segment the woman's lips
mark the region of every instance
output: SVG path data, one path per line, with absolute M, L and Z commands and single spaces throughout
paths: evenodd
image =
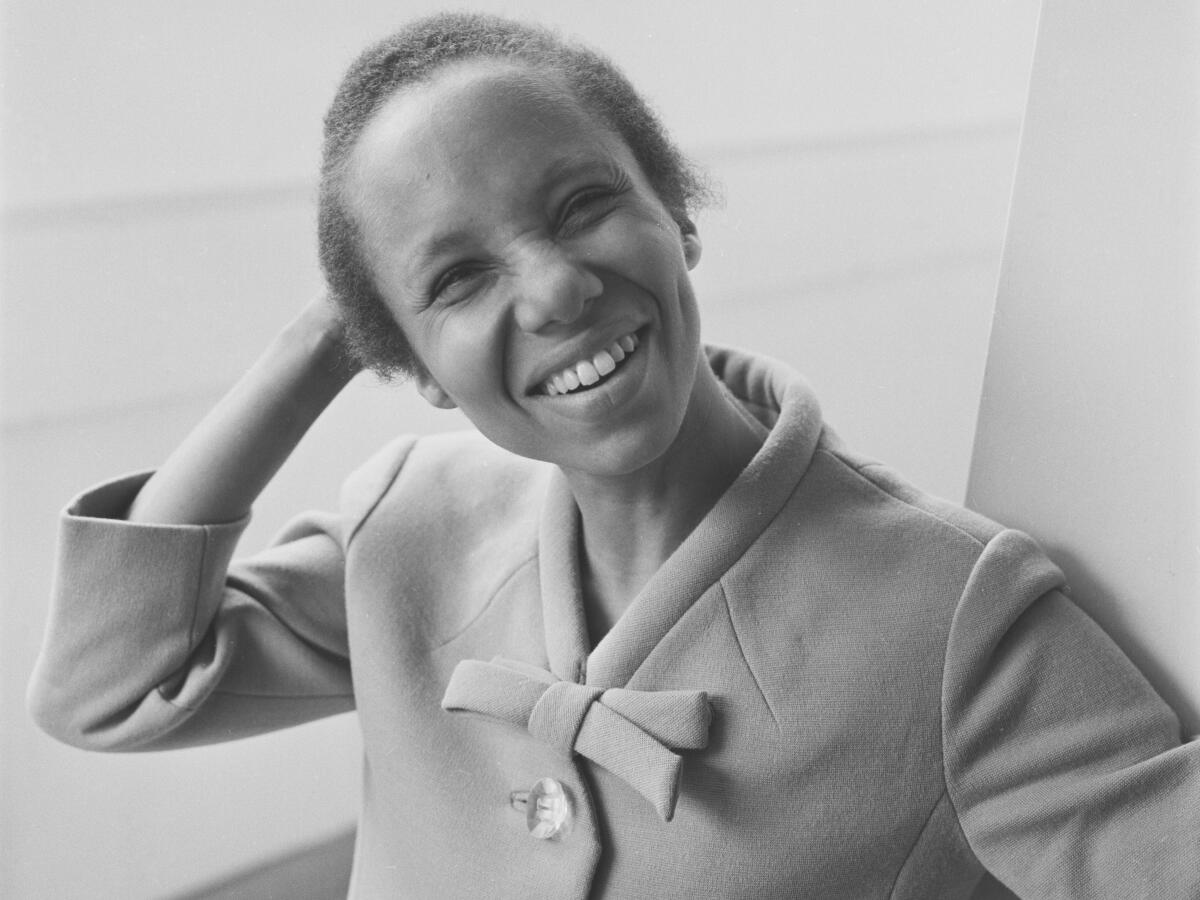
M 540 392 L 551 397 L 572 393 L 598 384 L 622 365 L 626 358 L 636 350 L 639 341 L 635 332 L 622 336 L 605 348 L 592 355 L 568 366 L 544 381 L 540 387 Z

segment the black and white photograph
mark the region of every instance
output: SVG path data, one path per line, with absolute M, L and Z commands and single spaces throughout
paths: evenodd
M 1200 5 L 1193 0 L 935 0 L 766 3 L 234 0 L 204 2 L 0 0 L 0 896 L 8 900 L 872 900 L 1200 900 Z

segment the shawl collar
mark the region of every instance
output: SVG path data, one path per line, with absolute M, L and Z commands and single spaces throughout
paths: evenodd
M 559 678 L 605 689 L 626 686 L 643 662 L 697 598 L 720 579 L 773 521 L 808 468 L 822 430 L 820 408 L 808 384 L 783 363 L 725 348 L 706 347 L 710 364 L 718 377 L 751 416 L 771 430 L 761 449 L 701 522 L 644 587 L 591 653 L 583 607 L 578 557 L 581 518 L 562 472 L 554 471 L 539 527 L 539 568 L 548 657 L 551 671 Z

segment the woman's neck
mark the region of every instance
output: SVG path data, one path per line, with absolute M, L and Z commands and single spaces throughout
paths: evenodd
M 741 411 L 704 362 L 698 368 L 696 384 L 681 429 L 667 451 L 644 468 L 622 476 L 602 476 L 570 471 L 565 473 L 582 516 L 580 567 L 585 608 L 592 644 L 597 643 L 621 615 L 639 591 L 701 521 L 761 446 L 766 431 Z

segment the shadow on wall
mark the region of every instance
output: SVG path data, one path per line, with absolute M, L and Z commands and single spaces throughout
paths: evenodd
M 254 867 L 197 891 L 175 896 L 172 900 L 268 900 L 272 898 L 288 898 L 292 900 L 328 900 L 346 895 L 350 877 L 355 837 L 354 828 L 336 834 L 326 840 L 274 859 L 263 865 Z

